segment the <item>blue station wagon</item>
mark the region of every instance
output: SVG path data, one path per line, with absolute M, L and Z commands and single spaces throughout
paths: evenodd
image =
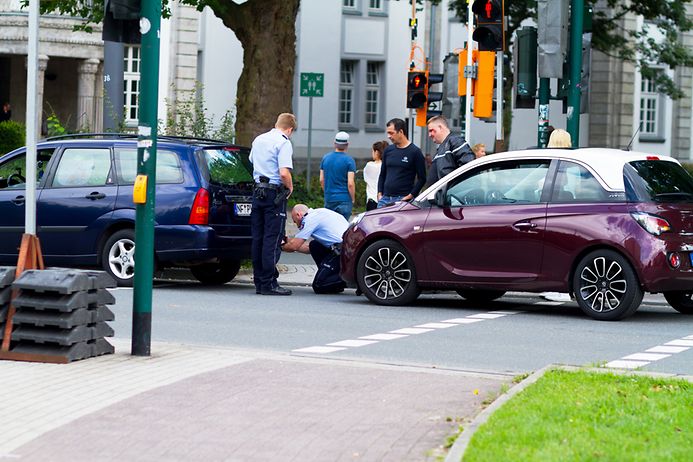
M 137 139 L 134 135 L 90 134 L 52 138 L 38 143 L 37 160 L 37 231 L 46 265 L 102 267 L 123 286 L 132 285 L 135 265 L 135 206 L 133 202 L 133 186 L 137 171 Z M 251 227 L 250 218 L 253 181 L 248 149 L 219 141 L 189 138 L 159 137 L 157 150 L 155 216 L 155 261 L 159 269 L 167 267 L 189 267 L 193 275 L 203 284 L 223 284 L 233 279 L 239 271 L 242 260 L 251 257 Z M 25 219 L 25 147 L 0 156 L 0 264 L 16 264 Z

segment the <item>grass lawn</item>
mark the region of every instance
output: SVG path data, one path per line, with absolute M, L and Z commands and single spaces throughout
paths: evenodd
M 464 462 L 485 461 L 693 461 L 693 384 L 685 380 L 581 371 L 553 370 L 515 396 L 493 413 L 474 435 L 465 453 Z

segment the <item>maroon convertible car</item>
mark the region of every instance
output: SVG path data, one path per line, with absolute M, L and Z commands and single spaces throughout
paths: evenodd
M 693 178 L 671 157 L 608 149 L 546 149 L 501 153 L 474 160 L 435 183 L 410 203 L 403 202 L 356 216 L 345 234 L 341 260 L 342 276 L 347 283 L 363 292 L 372 302 L 384 305 L 411 304 L 423 289 L 452 289 L 470 301 L 489 301 L 499 298 L 507 291 L 557 291 L 570 293 L 587 315 L 600 320 L 619 320 L 637 311 L 645 292 L 662 293 L 673 308 L 684 314 L 693 314 Z

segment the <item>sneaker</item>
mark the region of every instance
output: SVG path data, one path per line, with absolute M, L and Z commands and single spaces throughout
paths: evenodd
M 287 296 L 292 294 L 292 290 L 284 288 L 277 284 L 269 289 L 261 289 L 259 293 L 262 295 L 276 295 Z

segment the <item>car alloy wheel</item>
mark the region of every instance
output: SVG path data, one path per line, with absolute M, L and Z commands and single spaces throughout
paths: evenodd
M 600 320 L 617 320 L 625 318 L 635 312 L 642 301 L 643 293 L 633 269 L 625 258 L 616 252 L 604 249 L 595 251 L 585 256 L 578 265 L 574 274 L 573 283 L 577 302 L 580 307 L 587 315 Z
M 130 229 L 124 229 L 114 233 L 106 242 L 103 248 L 102 255 L 102 265 L 105 271 L 115 279 L 119 286 L 133 286 L 135 262 L 135 250 L 134 231 Z
M 418 297 L 419 293 L 413 262 L 403 247 L 395 241 L 387 240 L 382 240 L 369 245 L 360 257 L 357 269 L 357 277 L 360 289 L 371 301 L 383 305 L 401 305 L 410 303 Z

